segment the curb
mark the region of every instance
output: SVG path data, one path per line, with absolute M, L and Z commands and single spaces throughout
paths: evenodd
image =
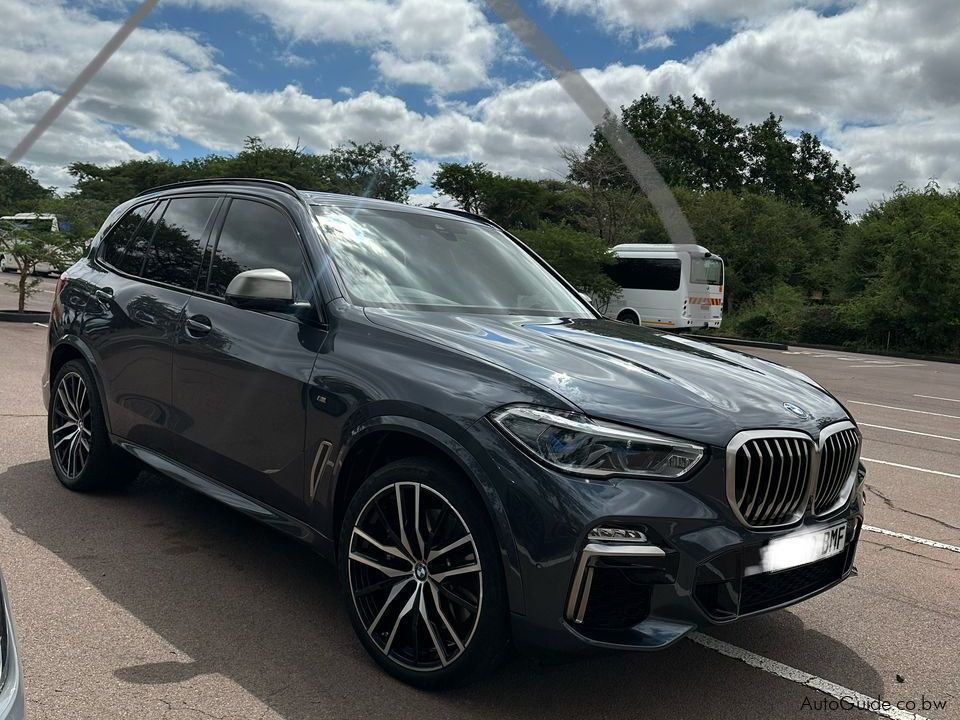
M 686 337 L 697 340 L 719 344 L 725 344 L 736 345 L 766 349 L 781 350 L 787 350 L 788 346 L 784 343 L 768 342 L 721 336 L 688 334 Z
M 49 323 L 50 311 L 14 311 L 0 310 L 0 322 L 23 323 L 31 323 L 35 322 L 42 323 Z

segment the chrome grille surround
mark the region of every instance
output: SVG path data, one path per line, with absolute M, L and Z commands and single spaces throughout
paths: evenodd
M 822 431 L 819 440 L 818 469 L 815 493 L 813 499 L 813 512 L 815 516 L 820 517 L 828 515 L 845 505 L 855 484 L 862 442 L 861 435 L 857 427 L 848 421 L 829 426 Z
M 855 485 L 860 446 L 860 433 L 851 421 L 841 421 L 824 428 L 816 442 L 806 433 L 788 430 L 753 430 L 737 433 L 726 448 L 726 491 L 728 502 L 738 520 L 746 527 L 759 530 L 772 530 L 797 524 L 809 509 L 818 517 L 826 516 L 846 504 Z
M 727 496 L 730 505 L 740 522 L 750 528 L 773 529 L 791 525 L 800 520 L 809 501 L 816 454 L 816 448 L 810 436 L 802 432 L 785 430 L 775 431 L 759 430 L 739 432 L 728 445 L 726 466 Z

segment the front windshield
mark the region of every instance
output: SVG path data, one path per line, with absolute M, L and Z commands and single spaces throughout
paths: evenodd
M 713 257 L 705 258 L 691 257 L 690 274 L 690 283 L 695 284 L 723 285 L 723 263 L 719 258 Z
M 358 305 L 370 307 L 409 308 L 436 311 L 576 317 L 592 317 L 582 303 L 550 273 L 507 236 L 493 228 L 456 218 L 398 210 L 362 209 L 315 206 L 314 211 L 351 301 Z

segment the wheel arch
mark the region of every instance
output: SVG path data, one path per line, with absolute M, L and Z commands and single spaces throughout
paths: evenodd
M 626 307 L 621 309 L 618 313 L 617 318 L 618 321 L 623 321 L 620 319 L 626 315 L 631 315 L 635 317 L 638 325 L 642 324 L 641 317 L 638 311 L 631 307 Z
M 86 344 L 79 338 L 73 335 L 64 335 L 50 351 L 49 372 L 50 392 L 53 393 L 53 384 L 61 367 L 71 360 L 79 359 L 85 363 L 94 379 L 108 433 L 112 432 L 111 425 L 103 382 L 98 369 L 94 354 Z
M 503 503 L 480 460 L 459 441 L 444 431 L 425 421 L 405 416 L 380 416 L 368 420 L 351 431 L 347 440 L 342 444 L 333 467 L 328 496 L 332 537 L 336 544 L 345 512 L 351 498 L 365 478 L 380 467 L 399 459 L 424 456 L 435 458 L 450 465 L 466 478 L 481 504 L 495 533 L 507 587 L 510 607 L 513 612 L 523 612 L 523 599 L 518 551 Z

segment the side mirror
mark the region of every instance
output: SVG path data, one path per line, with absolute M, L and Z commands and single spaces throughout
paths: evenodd
M 579 296 L 585 301 L 592 307 L 593 305 L 592 299 L 587 293 L 580 291 L 578 291 Z
M 286 308 L 293 304 L 293 285 L 289 276 L 277 269 L 255 269 L 240 273 L 232 279 L 226 290 L 225 297 L 228 303 L 242 308 L 266 310 L 276 310 Z

